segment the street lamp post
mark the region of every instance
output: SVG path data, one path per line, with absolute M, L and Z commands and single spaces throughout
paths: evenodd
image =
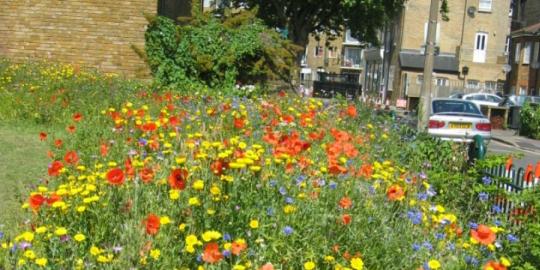
M 425 131 L 428 126 L 428 121 L 431 109 L 432 79 L 432 75 L 434 63 L 436 34 L 436 28 L 438 19 L 439 5 L 439 0 L 431 0 L 428 29 L 425 53 L 425 58 L 423 78 L 423 82 L 421 90 L 420 112 L 419 114 L 418 129 L 421 131 Z

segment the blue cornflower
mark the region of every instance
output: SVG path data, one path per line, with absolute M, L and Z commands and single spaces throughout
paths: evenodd
M 489 196 L 489 194 L 485 192 L 481 192 L 478 194 L 478 198 L 479 200 L 484 202 L 488 200 Z
M 427 200 L 428 196 L 427 193 L 418 193 L 417 195 L 417 199 L 421 201 L 423 201 Z
M 431 186 L 427 191 L 427 195 L 430 197 L 435 197 L 433 196 L 437 195 L 437 193 Z
M 293 204 L 294 203 L 294 199 L 292 197 L 288 197 L 285 199 L 285 203 L 288 204 Z
M 269 185 L 270 183 L 271 188 L 272 187 L 276 186 L 277 182 L 276 180 L 270 180 Z
M 422 246 L 428 250 L 431 251 L 433 248 L 432 244 L 429 242 L 427 241 L 423 243 Z
M 412 246 L 413 251 L 417 251 L 421 249 L 421 246 L 419 244 L 415 243 L 413 243 Z
M 223 240 L 226 241 L 231 241 L 232 238 L 230 234 L 228 233 L 224 233 L 223 236 Z
M 473 222 L 469 222 L 469 227 L 474 230 L 476 230 L 478 228 L 478 224 Z
M 330 189 L 336 189 L 337 187 L 337 183 L 333 181 L 332 180 L 329 184 Z
M 507 240 L 512 243 L 514 243 L 520 240 L 519 239 L 519 238 L 512 234 L 508 234 L 507 236 Z
M 281 195 L 286 195 L 287 193 L 287 191 L 285 187 L 281 187 L 280 186 L 279 191 Z
M 492 181 L 491 177 L 487 176 L 484 176 L 482 179 L 482 181 L 484 185 L 487 185 L 491 184 Z
M 407 216 L 411 221 L 413 224 L 417 225 L 422 223 L 422 218 L 423 216 L 421 211 L 420 211 L 414 210 L 416 211 L 409 211 L 407 212 Z
M 465 262 L 468 264 L 473 265 L 475 266 L 478 265 L 478 259 L 477 259 L 474 257 L 470 256 L 466 256 L 465 258 Z
M 455 244 L 453 243 L 448 243 L 447 248 L 448 250 L 453 251 L 455 250 Z
M 323 186 L 327 183 L 326 182 L 324 179 L 320 179 L 319 181 L 318 179 L 318 185 L 322 187 Z
M 498 205 L 493 205 L 492 208 L 492 212 L 496 213 L 497 214 L 502 212 L 501 206 L 500 208 Z
M 293 233 L 294 231 L 294 229 L 293 228 L 289 226 L 285 226 L 283 230 L 283 233 L 288 236 L 289 235 Z
M 501 226 L 502 224 L 502 222 L 500 220 L 496 219 L 495 221 L 494 219 L 494 224 L 497 226 Z
M 0 238 L 1 240 L 4 236 L 4 233 L 0 231 Z
M 266 211 L 267 215 L 269 216 L 273 216 L 274 214 L 274 209 L 272 207 L 268 207 Z
M 227 250 L 224 250 L 222 253 L 223 256 L 226 257 L 230 257 L 231 255 L 231 251 Z
M 436 232 L 435 237 L 437 240 L 441 240 L 445 238 L 446 235 L 443 233 L 437 233 Z

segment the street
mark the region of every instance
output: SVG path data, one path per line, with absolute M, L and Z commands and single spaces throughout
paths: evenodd
M 519 159 L 514 158 L 514 166 L 516 169 L 520 167 L 526 168 L 529 163 L 535 166 L 538 161 L 540 161 L 540 152 L 536 151 L 523 150 L 503 143 L 493 140 L 492 139 L 487 148 L 488 150 L 488 154 L 501 154 L 505 155 L 510 154 L 517 154 L 522 153 L 523 157 Z

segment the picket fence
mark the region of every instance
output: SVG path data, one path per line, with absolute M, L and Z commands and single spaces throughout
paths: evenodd
M 490 198 L 495 208 L 492 211 L 504 213 L 508 221 L 515 225 L 519 225 L 526 217 L 534 213 L 535 209 L 523 202 L 512 201 L 508 198 L 508 194 L 518 194 L 527 189 L 540 187 L 540 162 L 538 162 L 534 171 L 532 165 L 529 165 L 526 169 L 522 168 L 515 169 L 512 164 L 503 165 L 484 170 L 485 176 L 489 176 L 492 180 L 491 184 L 495 185 L 499 188 L 499 192 Z

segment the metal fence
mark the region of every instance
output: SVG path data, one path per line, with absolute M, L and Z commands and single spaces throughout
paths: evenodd
M 500 212 L 506 214 L 506 218 L 511 224 L 516 225 L 521 224 L 522 220 L 533 213 L 534 211 L 532 207 L 523 202 L 512 201 L 508 196 L 510 193 L 518 194 L 529 188 L 537 188 L 540 184 L 540 176 L 534 172 L 530 164 L 527 169 L 521 168 L 516 169 L 511 166 L 502 165 L 484 171 L 485 175 L 490 177 L 493 185 L 498 187 L 497 193 L 490 198 L 494 206 L 493 212 Z

